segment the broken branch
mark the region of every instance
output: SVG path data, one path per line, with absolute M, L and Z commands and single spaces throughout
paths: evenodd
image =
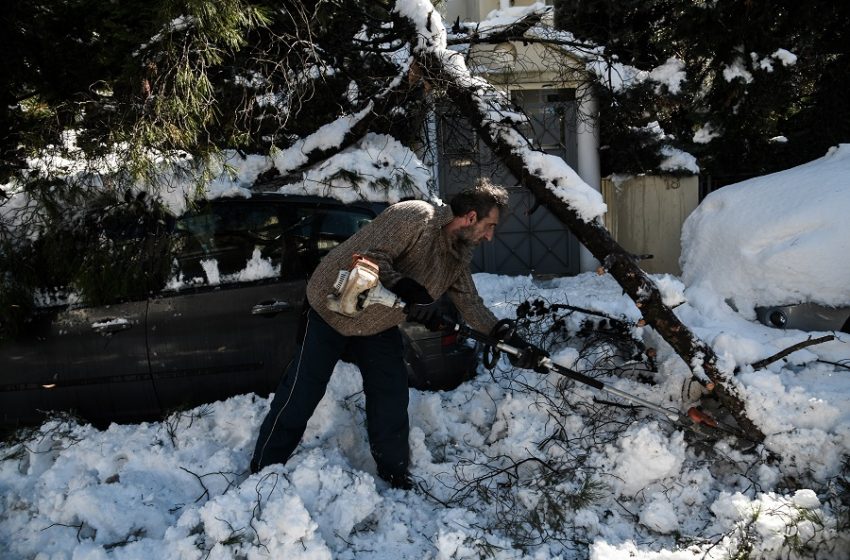
M 825 335 L 825 336 L 813 339 L 811 337 L 806 340 L 802 341 L 787 348 L 767 358 L 758 361 L 751 364 L 753 370 L 763 369 L 768 365 L 777 361 L 785 357 L 798 350 L 815 345 L 831 341 L 835 339 L 835 335 Z

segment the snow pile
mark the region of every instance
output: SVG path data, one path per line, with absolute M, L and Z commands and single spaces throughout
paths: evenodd
M 430 171 L 411 150 L 390 136 L 369 133 L 353 145 L 305 172 L 297 182 L 280 187 L 279 191 L 288 194 L 311 195 L 335 198 L 345 203 L 360 200 L 394 203 L 403 198 L 417 198 L 439 203 L 439 197 L 432 191 Z M 333 122 L 290 148 L 271 157 L 255 154 L 244 155 L 232 150 L 225 150 L 210 160 L 204 169 L 210 178 L 199 185 L 198 179 L 203 167 L 187 156 L 178 154 L 172 157 L 152 156 L 159 170 L 155 183 L 134 183 L 128 187 L 135 193 L 144 192 L 160 202 L 174 215 L 183 214 L 192 200 L 228 197 L 250 198 L 254 184 L 262 173 L 276 169 L 284 175 L 304 163 L 302 150 L 336 147 L 353 122 L 353 118 L 344 118 Z M 91 188 L 104 188 L 121 175 L 118 154 L 93 162 L 87 160 L 75 146 L 74 134 L 68 134 L 66 145 L 56 148 L 56 152 L 29 160 L 31 172 L 62 178 L 70 183 L 84 184 Z M 8 227 L 32 227 L 32 213 L 38 210 L 19 183 L 0 184 L 0 218 Z
M 741 312 L 752 318 L 754 306 L 791 304 L 808 301 L 830 306 L 846 306 L 850 303 L 850 234 L 850 145 L 844 144 L 832 149 L 822 158 L 794 168 L 725 187 L 709 195 L 687 219 L 683 227 L 681 260 L 684 282 L 693 290 L 708 289 L 733 303 Z
M 850 534 L 831 488 L 848 478 L 845 459 L 850 453 L 850 380 L 833 363 L 850 358 L 846 340 L 812 347 L 789 363 L 778 362 L 759 372 L 746 371 L 738 377 L 753 419 L 768 435 L 766 445 L 776 456 L 733 448 L 730 440 L 699 440 L 645 410 L 631 415 L 621 409 L 592 404 L 598 392 L 555 376 L 509 369 L 504 361 L 492 375 L 486 371 L 449 393 L 410 392 L 412 473 L 422 488 L 409 492 L 389 489 L 376 475 L 367 444 L 362 383 L 356 366 L 340 363 L 299 447 L 289 462 L 249 476 L 247 468 L 259 424 L 270 400 L 247 394 L 171 416 L 163 422 L 111 427 L 105 431 L 53 420 L 19 443 L 0 447 L 0 544 L 7 558 L 284 558 L 296 560 L 322 558 L 641 558 L 726 558 L 749 548 L 752 558 L 774 558 L 798 547 L 803 557 L 841 559 L 850 542 Z M 682 318 L 732 363 L 742 365 L 805 338 L 807 333 L 784 332 L 744 320 L 719 300 L 686 298 L 680 281 L 666 275 L 654 278 Z M 518 303 L 529 298 L 595 309 L 626 321 L 639 319 L 639 312 L 610 277 L 590 274 L 544 281 L 478 273 L 474 278 L 487 305 L 500 317 L 513 317 Z M 648 328 L 639 329 L 648 344 L 657 345 L 659 370 L 650 384 L 627 375 L 605 379 L 621 390 L 674 409 L 689 399 L 690 371 Z M 574 366 L 579 352 L 570 346 L 553 348 L 555 360 Z M 562 466 L 567 472 L 550 480 L 545 464 Z M 544 444 L 549 436 L 561 434 L 567 445 Z

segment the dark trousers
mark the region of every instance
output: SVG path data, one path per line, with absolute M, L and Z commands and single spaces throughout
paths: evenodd
M 336 363 L 346 349 L 350 351 L 361 371 L 366 401 L 367 430 L 372 454 L 378 467 L 378 474 L 384 478 L 403 475 L 407 472 L 409 457 L 408 435 L 409 427 L 407 411 L 408 401 L 407 371 L 402 358 L 403 350 L 401 335 L 396 327 L 371 336 L 347 337 L 340 334 L 326 323 L 312 308 L 308 313 L 303 343 L 291 362 L 276 391 L 268 413 L 261 425 L 251 464 L 251 472 L 257 472 L 269 464 L 285 463 L 296 448 L 304 433 L 308 421 L 324 394 Z

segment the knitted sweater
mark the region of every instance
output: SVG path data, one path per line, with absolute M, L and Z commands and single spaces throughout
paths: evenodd
M 474 285 L 469 268 L 473 249 L 457 252 L 443 228 L 454 218 L 449 206 L 436 207 L 424 201 L 406 201 L 390 206 L 370 223 L 324 257 L 312 275 L 307 287 L 308 302 L 329 325 L 345 336 L 363 336 L 375 334 L 403 322 L 405 318 L 403 311 L 380 305 L 371 305 L 354 317 L 348 317 L 329 310 L 326 304 L 339 270 L 349 268 L 354 252 L 366 256 L 378 264 L 381 283 L 389 289 L 402 277 L 409 277 L 423 285 L 434 299 L 447 292 L 466 323 L 478 331 L 489 332 L 497 319 L 485 306 Z

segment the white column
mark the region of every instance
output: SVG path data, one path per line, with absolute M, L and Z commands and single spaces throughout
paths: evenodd
M 591 187 L 601 192 L 601 173 L 599 155 L 598 105 L 591 88 L 586 85 L 581 85 L 577 91 L 578 105 L 577 142 L 577 155 L 578 163 L 576 171 L 581 178 Z M 580 251 L 580 271 L 584 272 L 596 270 L 600 264 L 582 244 Z

